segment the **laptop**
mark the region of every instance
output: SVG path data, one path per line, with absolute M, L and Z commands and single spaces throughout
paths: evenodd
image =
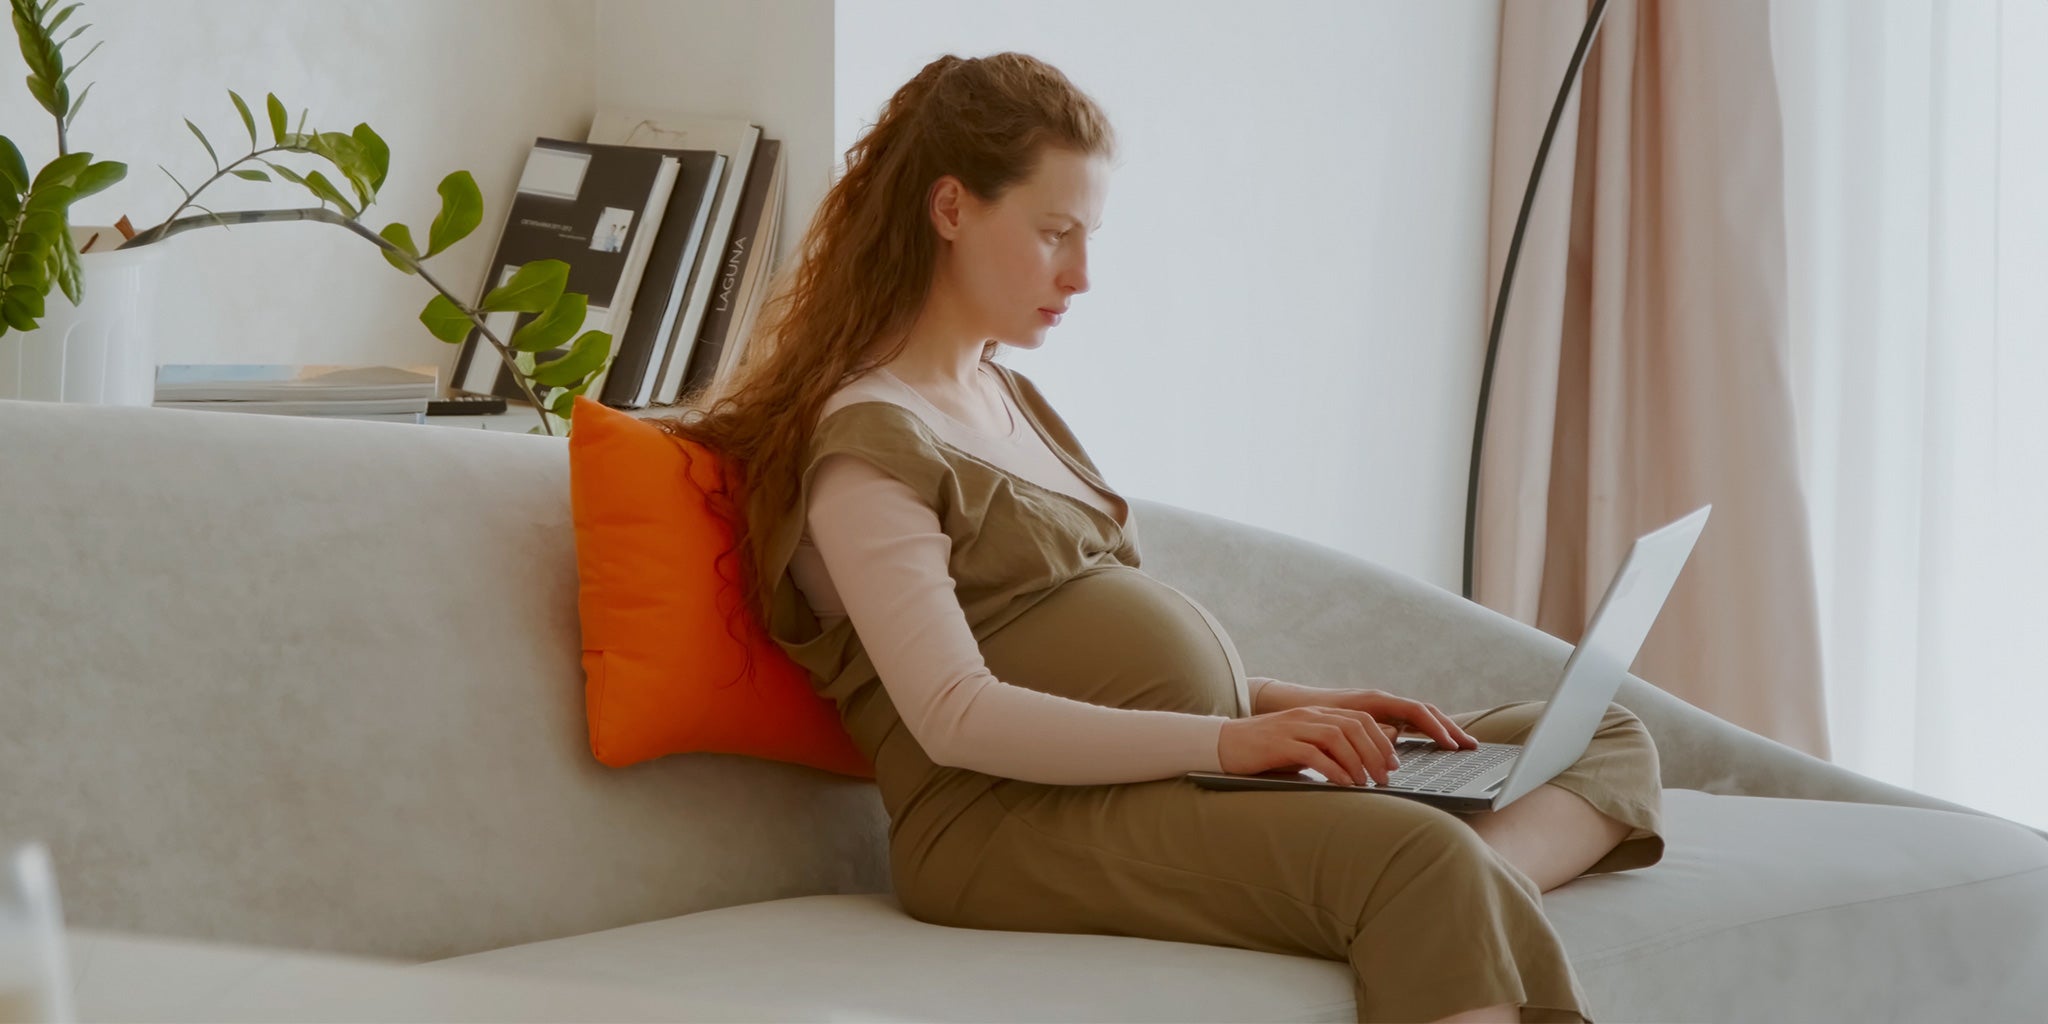
M 1400 763 L 1383 787 L 1369 778 L 1356 787 L 1335 783 L 1313 768 L 1246 774 L 1200 771 L 1186 773 L 1186 777 L 1204 788 L 1234 790 L 1265 789 L 1379 793 L 1419 800 L 1455 813 L 1502 809 L 1574 764 L 1585 751 L 1641 647 L 1699 537 L 1712 506 L 1707 505 L 1636 540 L 1602 596 L 1582 638 L 1564 666 L 1560 680 L 1524 744 L 1481 743 L 1477 749 L 1440 749 L 1435 738 L 1402 734 L 1394 744 Z

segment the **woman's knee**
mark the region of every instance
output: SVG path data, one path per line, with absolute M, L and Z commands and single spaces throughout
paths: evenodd
M 1646 743 L 1650 742 L 1651 738 L 1647 727 L 1633 711 L 1618 703 L 1610 701 L 1595 735 L 1608 736 L 1636 736 Z
M 1380 822 L 1379 837 L 1395 836 L 1390 870 L 1440 864 L 1456 864 L 1459 870 L 1471 870 L 1482 867 L 1495 858 L 1492 849 L 1464 817 L 1420 801 L 1396 797 L 1375 797 L 1389 802 L 1387 820 Z

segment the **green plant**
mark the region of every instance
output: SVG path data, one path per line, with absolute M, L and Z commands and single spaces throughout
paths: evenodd
M 73 70 L 92 54 L 92 49 L 67 69 L 61 47 L 91 26 L 83 24 L 59 41 L 55 35 L 80 5 L 74 4 L 52 13 L 56 0 L 11 0 L 12 18 L 29 71 L 26 81 L 30 92 L 55 119 L 58 156 L 31 175 L 21 151 L 12 140 L 0 134 L 0 177 L 7 187 L 0 190 L 0 336 L 10 329 L 35 330 L 46 311 L 45 300 L 54 283 L 74 305 L 83 300 L 84 288 L 78 250 L 70 230 L 70 205 L 125 178 L 126 164 L 93 160 L 92 153 L 68 151 L 68 129 L 90 90 L 89 85 L 73 100 L 67 82 Z
M 224 165 L 214 145 L 190 118 L 185 123 L 211 159 L 214 173 L 193 190 L 160 165 L 184 196 L 164 221 L 125 240 L 119 249 L 150 245 L 197 227 L 310 220 L 338 225 L 375 244 L 391 266 L 422 279 L 437 292 L 418 316 L 431 334 L 446 343 L 461 344 L 473 328 L 494 347 L 542 418 L 534 432 L 555 433 L 557 424 L 568 428 L 575 396 L 585 393 L 607 363 L 613 341 L 607 331 L 581 331 L 588 307 L 587 295 L 566 291 L 569 264 L 551 259 L 528 262 L 472 307 L 435 279 L 422 264 L 471 234 L 484 217 L 481 193 L 468 170 L 454 171 L 439 182 L 441 208 L 428 229 L 426 250 L 420 251 L 408 226 L 395 221 L 374 232 L 360 222 L 385 180 L 390 158 L 389 146 L 364 122 L 349 132 L 306 130 L 304 109 L 295 128 L 288 126 L 286 108 L 273 93 L 265 97 L 270 144 L 261 142 L 254 113 L 238 93 L 228 91 L 249 139 L 250 151 Z M 0 176 L 5 176 L 18 204 L 0 194 L 0 212 L 19 206 L 9 222 L 5 293 L 0 293 L 0 318 L 18 327 L 42 315 L 42 300 L 53 277 L 76 304 L 82 294 L 77 251 L 70 238 L 69 203 L 122 179 L 126 165 L 90 162 L 90 154 L 61 155 L 31 181 L 13 144 L 0 135 Z M 56 0 L 13 0 L 16 30 L 31 68 L 29 90 L 57 117 L 60 153 L 67 125 L 86 95 L 70 102 L 56 31 L 80 4 L 74 3 L 51 15 Z M 309 190 L 320 206 L 218 213 L 195 201 L 205 189 L 228 176 L 269 183 L 275 177 Z M 319 169 L 302 173 L 271 158 L 277 154 L 306 154 L 325 160 L 347 185 L 348 192 Z M 489 312 L 534 313 L 507 341 L 496 336 L 484 319 Z M 544 363 L 539 356 L 566 346 L 568 351 Z M 25 236 L 18 265 L 15 239 Z M 21 266 L 21 291 L 16 291 L 16 265 Z
M 419 248 L 409 225 L 395 221 L 374 232 L 360 221 L 386 179 L 389 148 L 367 124 L 359 124 L 350 132 L 304 132 L 305 111 L 296 130 L 287 128 L 286 109 L 274 94 L 266 96 L 265 106 L 271 142 L 263 144 L 250 106 L 232 89 L 229 93 L 249 137 L 250 152 L 223 165 L 219 152 L 197 125 L 186 122 L 213 162 L 214 174 L 192 190 L 170 176 L 185 197 L 168 218 L 122 243 L 122 249 L 151 244 L 187 230 L 213 225 L 312 220 L 338 225 L 376 245 L 392 267 L 419 277 L 436 291 L 418 317 L 436 339 L 460 345 L 473 327 L 496 348 L 543 419 L 538 431 L 553 434 L 555 425 L 569 423 L 574 397 L 585 392 L 610 353 L 611 339 L 607 331 L 579 331 L 587 313 L 587 295 L 566 291 L 569 264 L 553 258 L 528 262 L 472 307 L 434 277 L 422 264 L 468 236 L 482 222 L 482 195 L 469 171 L 450 172 L 437 186 L 442 206 L 428 228 L 424 252 Z M 307 189 L 322 206 L 217 213 L 194 201 L 208 187 L 229 175 L 253 181 L 273 181 L 272 175 Z M 329 162 L 347 184 L 348 192 L 317 169 L 302 174 L 270 158 L 275 153 L 311 154 Z M 507 340 L 498 338 L 484 319 L 489 312 L 536 313 Z M 539 355 L 568 343 L 568 350 L 557 358 L 539 363 Z M 202 211 L 198 215 L 180 216 L 188 207 Z M 545 403 L 535 388 L 548 389 Z

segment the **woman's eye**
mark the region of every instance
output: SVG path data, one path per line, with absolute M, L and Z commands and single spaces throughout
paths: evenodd
M 1053 237 L 1055 241 L 1063 241 L 1068 232 L 1064 231 L 1048 231 L 1047 233 Z

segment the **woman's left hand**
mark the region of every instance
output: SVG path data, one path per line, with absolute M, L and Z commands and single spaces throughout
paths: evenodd
M 1384 726 L 1394 725 L 1427 735 L 1436 740 L 1440 748 L 1478 749 L 1479 742 L 1434 705 L 1373 689 L 1329 689 L 1302 686 L 1272 679 L 1261 691 L 1254 713 L 1264 713 L 1293 707 L 1316 706 L 1364 711 Z

